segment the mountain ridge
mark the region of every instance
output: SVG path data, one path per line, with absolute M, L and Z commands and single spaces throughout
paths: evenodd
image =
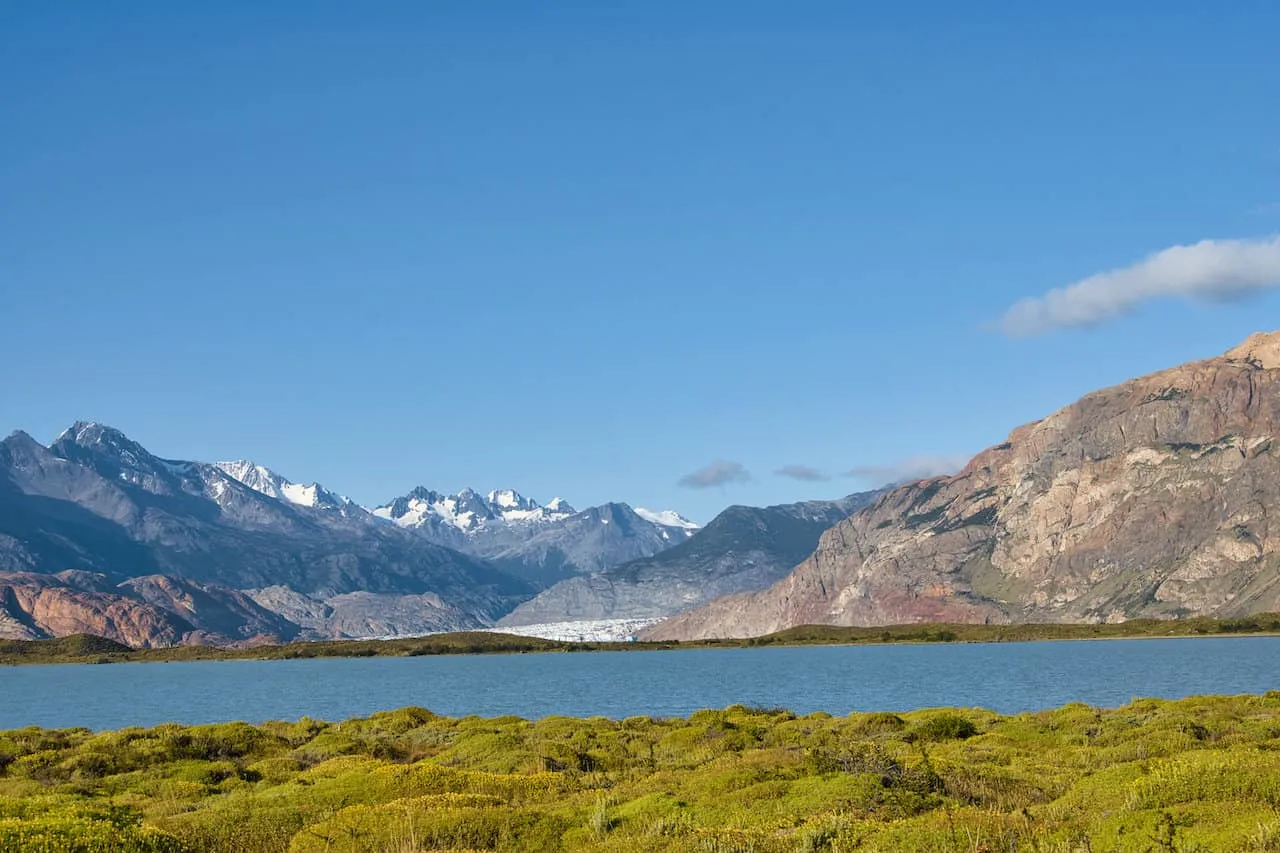
M 784 574 L 817 545 L 820 533 L 869 501 L 875 492 L 854 494 L 835 501 L 810 501 L 766 507 L 731 506 L 684 541 L 664 551 L 587 575 L 565 579 L 522 604 L 498 621 L 499 628 L 580 621 L 652 619 L 666 617 L 727 592 L 766 586 Z
M 651 639 L 753 636 L 809 623 L 861 626 L 929 621 L 974 622 L 1104 622 L 1140 617 L 1166 618 L 1246 615 L 1280 607 L 1280 527 L 1274 520 L 1280 501 L 1280 332 L 1256 334 L 1224 355 L 1180 365 L 1090 393 L 1046 417 L 1014 429 L 1005 441 L 979 453 L 956 475 L 922 480 L 896 488 L 824 534 L 815 553 L 769 589 L 722 598 L 651 628 L 641 635 Z
M 9 576 L 73 569 L 100 573 L 117 585 L 132 578 L 154 576 L 200 584 L 230 601 L 241 591 L 281 584 L 319 601 L 357 591 L 391 596 L 436 594 L 449 604 L 415 630 L 483 627 L 535 589 L 491 565 L 380 523 L 358 508 L 323 509 L 277 500 L 249 488 L 213 464 L 160 459 L 116 429 L 79 421 L 46 448 L 21 431 L 0 442 L 0 571 Z M 46 604 L 73 608 L 84 591 L 48 588 L 41 594 Z M 122 599 L 102 605 L 129 608 L 123 601 L 141 596 L 117 589 L 93 591 Z M 203 630 L 188 619 L 188 629 L 165 629 L 170 639 Z M 242 601 L 244 618 L 259 618 Z M 14 584 L 30 578 L 9 577 Z M 154 591 L 170 581 L 149 586 Z
M 495 490 L 484 496 L 469 488 L 449 496 L 421 486 L 371 511 L 375 516 L 418 533 L 435 543 L 486 559 L 543 587 L 571 576 L 603 569 L 635 558 L 655 554 L 689 537 L 698 527 L 672 510 L 643 514 L 622 502 L 611 502 L 579 511 L 558 497 L 544 506 L 514 490 Z M 610 524 L 616 525 L 607 531 L 600 528 Z
M 379 517 L 318 484 L 299 485 L 260 464 L 244 460 L 209 463 L 161 458 L 113 427 L 92 421 L 77 421 L 45 447 L 21 429 L 0 442 L 0 583 L 9 591 L 0 634 L 41 636 L 97 618 L 102 633 L 133 645 L 204 641 L 229 643 L 314 637 L 395 635 L 485 627 L 542 587 L 570 575 L 661 551 L 689 533 L 692 525 L 671 512 L 664 515 L 685 525 L 669 527 L 641 517 L 624 504 L 608 504 L 579 512 L 559 498 L 543 507 L 512 490 L 495 490 L 483 498 L 467 489 L 460 497 L 484 503 L 491 520 L 481 544 L 466 536 L 457 548 Z M 34 575 L 53 576 L 64 570 L 100 575 L 104 582 L 91 590 L 63 582 L 35 582 Z M 210 614 L 191 613 L 182 600 L 202 602 Z

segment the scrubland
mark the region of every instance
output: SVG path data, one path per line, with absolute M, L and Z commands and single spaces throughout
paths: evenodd
M 1080 705 L 1008 717 L 977 709 L 797 716 L 785 710 L 742 707 L 700 711 L 685 719 L 447 718 L 413 707 L 337 723 L 315 721 L 137 728 L 106 732 L 28 729 L 0 733 L 0 851 L 288 851 L 292 853 L 410 853 L 414 851 L 787 851 L 1091 851 L 1280 851 L 1280 692 L 1264 695 L 1139 701 L 1109 711 Z

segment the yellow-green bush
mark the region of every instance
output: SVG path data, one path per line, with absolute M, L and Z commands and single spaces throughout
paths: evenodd
M 552 850 L 571 825 L 566 819 L 541 811 L 507 807 L 500 798 L 473 794 L 439 794 L 422 797 L 402 799 L 374 806 L 353 806 L 341 810 L 330 819 L 311 826 L 295 835 L 289 847 L 290 853 L 364 853 L 371 850 L 434 850 L 462 848 L 488 850 Z
M 182 851 L 186 853 L 473 850 L 594 850 L 618 853 L 737 851 L 1057 851 L 1144 853 L 1148 851 L 1280 851 L 1280 694 L 1142 701 L 1109 711 L 1077 704 L 1039 713 L 1003 716 L 973 709 L 833 716 L 734 706 L 681 719 L 448 719 L 414 707 L 339 723 L 305 721 L 92 732 L 83 729 L 0 731 L 0 851 Z

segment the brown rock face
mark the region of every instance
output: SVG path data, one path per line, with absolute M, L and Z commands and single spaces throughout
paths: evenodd
M 779 583 L 762 592 L 727 597 L 653 627 L 646 637 L 657 639 L 752 636 L 810 623 L 866 626 L 927 621 L 1117 621 L 1135 617 L 1228 616 L 1280 609 L 1280 332 L 1255 335 L 1223 356 L 1180 366 L 1095 392 L 1040 421 L 1015 429 L 1006 442 L 978 454 L 958 475 L 904 485 L 825 533 L 816 552 Z
M 239 592 L 161 576 L 138 577 L 113 588 L 103 575 L 71 570 L 54 575 L 30 573 L 0 573 L 0 639 L 36 639 L 82 633 L 105 637 L 135 648 L 165 647 L 183 644 L 235 645 L 291 639 L 298 634 L 297 626 L 264 609 Z

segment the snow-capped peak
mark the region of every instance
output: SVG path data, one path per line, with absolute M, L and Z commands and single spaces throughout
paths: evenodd
M 50 450 L 63 458 L 96 459 L 116 468 L 121 479 L 138 483 L 149 477 L 164 479 L 169 475 L 184 475 L 189 469 L 188 463 L 160 459 L 117 429 L 93 421 L 78 421 L 58 436 L 50 446 Z
M 490 491 L 486 497 L 487 501 L 491 506 L 504 510 L 532 510 L 538 508 L 538 503 L 526 498 L 516 491 L 509 489 Z
M 560 515 L 571 515 L 577 512 L 567 501 L 560 497 L 556 497 L 546 504 L 544 508 L 552 513 Z
M 50 447 L 73 445 L 107 455 L 119 457 L 122 461 L 135 465 L 155 458 L 150 452 L 115 428 L 90 421 L 77 421 L 57 437 Z
M 215 462 L 215 467 L 221 470 L 229 476 L 252 489 L 266 495 L 279 499 L 284 499 L 282 486 L 289 481 L 269 469 L 246 460 Z
M 443 523 L 467 533 L 480 527 L 493 516 L 489 506 L 479 494 L 470 489 L 465 489 L 454 495 L 444 495 L 424 487 L 417 487 L 407 495 L 372 510 L 374 516 L 391 521 L 402 527 L 418 528 L 433 523 Z
M 699 525 L 683 517 L 673 510 L 653 511 L 637 506 L 634 510 L 637 515 L 649 522 L 662 526 L 679 528 L 690 531 L 699 529 Z
M 296 484 L 267 468 L 247 460 L 214 463 L 215 467 L 244 485 L 264 495 L 293 504 L 314 508 L 342 506 L 348 504 L 349 500 L 333 493 L 316 483 L 306 485 Z
M 490 524 L 517 525 L 535 525 L 554 521 L 574 515 L 577 511 L 560 497 L 543 506 L 512 489 L 494 490 L 483 496 L 468 487 L 452 495 L 441 494 L 420 486 L 407 495 L 372 510 L 375 516 L 392 521 L 400 526 L 416 528 L 436 524 L 444 524 L 470 535 Z

